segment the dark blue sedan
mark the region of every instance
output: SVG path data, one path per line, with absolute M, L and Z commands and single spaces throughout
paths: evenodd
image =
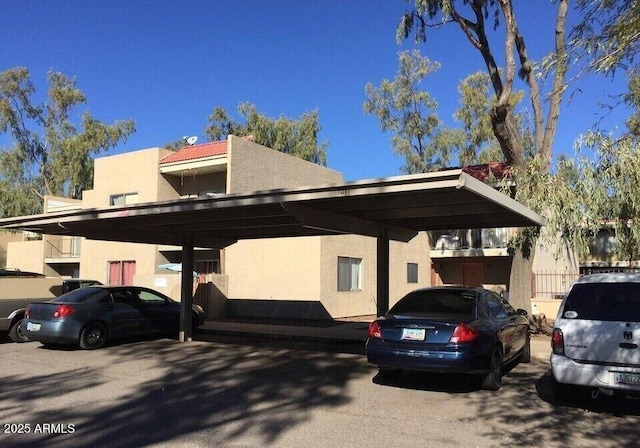
M 477 375 L 482 378 L 482 388 L 497 391 L 501 386 L 503 366 L 519 358 L 520 362 L 530 362 L 530 348 L 529 327 L 526 311 L 514 309 L 503 297 L 492 291 L 480 288 L 462 287 L 437 287 L 414 290 L 395 304 L 386 315 L 380 317 L 370 324 L 366 350 L 368 361 L 378 366 L 383 376 L 403 369 L 446 373 L 447 372 Z
M 148 288 L 132 286 L 91 286 L 74 290 L 48 302 L 32 302 L 27 308 L 22 326 L 25 335 L 29 340 L 38 341 L 44 344 L 62 343 L 79 344 L 82 349 L 95 349 L 103 347 L 110 339 L 147 334 L 178 332 L 181 304 L 158 292 Z M 192 306 L 192 329 L 204 323 L 204 311 L 197 305 Z

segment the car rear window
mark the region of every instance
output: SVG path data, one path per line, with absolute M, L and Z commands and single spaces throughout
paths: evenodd
M 108 291 L 101 288 L 86 287 L 74 290 L 64 294 L 53 300 L 53 302 L 68 303 L 80 303 L 88 301 L 93 299 L 97 301 L 104 296 L 108 295 Z
M 391 314 L 416 313 L 434 315 L 457 315 L 469 317 L 475 316 L 475 293 L 466 291 L 456 291 L 429 290 L 425 291 L 414 291 L 403 298 L 390 309 Z
M 580 319 L 610 321 L 640 322 L 640 283 L 586 283 L 574 285 L 567 298 L 563 311 L 564 318 Z

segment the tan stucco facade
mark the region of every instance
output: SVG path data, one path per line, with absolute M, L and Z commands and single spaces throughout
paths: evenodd
M 340 172 L 288 155 L 254 143 L 245 139 L 230 135 L 228 143 L 227 193 L 246 193 L 255 191 L 343 183 L 343 177 Z
M 335 318 L 376 314 L 377 292 L 377 246 L 375 238 L 352 235 L 318 237 L 286 238 L 258 241 L 246 241 L 237 243 L 226 250 L 228 272 L 232 274 L 229 283 L 229 298 L 233 300 L 243 299 L 247 314 L 251 313 L 250 302 L 278 299 L 299 302 L 317 302 L 314 309 L 310 304 L 306 311 L 317 313 L 323 311 Z M 425 233 L 421 233 L 409 243 L 390 242 L 390 304 L 394 303 L 411 290 L 429 285 L 428 240 Z M 338 291 L 338 257 L 346 257 L 361 260 L 361 289 L 349 291 Z M 407 277 L 407 263 L 418 264 L 418 283 L 409 283 Z
M 7 267 L 16 268 L 25 271 L 34 272 L 44 274 L 45 272 L 44 259 L 44 246 L 42 240 L 29 241 L 9 242 L 7 252 Z
M 266 239 L 240 241 L 221 251 L 196 251 L 196 260 L 213 260 L 221 266 L 221 272 L 201 275 L 193 285 L 197 303 L 204 305 L 210 318 L 227 314 L 306 318 L 339 317 L 376 314 L 376 239 L 352 235 L 336 236 Z M 160 160 L 173 152 L 160 148 L 152 148 L 95 159 L 94 188 L 84 192 L 81 204 L 68 204 L 86 209 L 108 207 L 113 195 L 127 195 L 136 202 L 153 202 L 225 192 L 232 194 L 284 188 L 297 188 L 344 183 L 342 173 L 256 144 L 247 139 L 229 136 L 226 154 L 219 155 L 209 167 L 204 163 L 188 169 L 161 173 Z M 69 261 L 79 267 L 79 276 L 109 283 L 109 262 L 135 261 L 134 284 L 154 288 L 177 300 L 180 296 L 180 274 L 156 267 L 161 264 L 180 261 L 181 247 L 83 240 L 79 257 Z M 409 290 L 429 284 L 429 269 L 428 240 L 423 233 L 409 243 L 390 242 L 390 304 L 394 303 Z M 43 250 L 47 243 L 46 236 L 44 240 L 23 242 L 11 252 L 11 262 L 23 269 L 50 274 Z M 357 291 L 338 291 L 338 257 L 361 258 L 361 285 Z M 419 265 L 418 283 L 407 283 L 407 262 Z

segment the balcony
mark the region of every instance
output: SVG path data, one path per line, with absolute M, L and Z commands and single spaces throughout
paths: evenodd
M 49 264 L 56 263 L 71 263 L 80 261 L 81 245 L 81 237 L 62 237 L 58 238 L 50 237 L 44 241 L 44 249 L 45 263 Z
M 490 256 L 508 256 L 508 242 L 517 230 L 508 228 L 488 228 L 486 229 L 465 229 L 434 231 L 429 232 L 430 243 L 431 253 L 430 251 L 431 258 L 467 257 Z

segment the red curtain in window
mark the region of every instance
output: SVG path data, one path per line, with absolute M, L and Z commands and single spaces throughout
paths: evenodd
M 123 268 L 122 283 L 124 285 L 133 285 L 133 279 L 135 274 L 136 262 L 134 261 L 123 261 L 122 264 Z
M 121 285 L 121 263 L 118 261 L 114 262 L 109 262 L 108 284 L 113 285 Z

